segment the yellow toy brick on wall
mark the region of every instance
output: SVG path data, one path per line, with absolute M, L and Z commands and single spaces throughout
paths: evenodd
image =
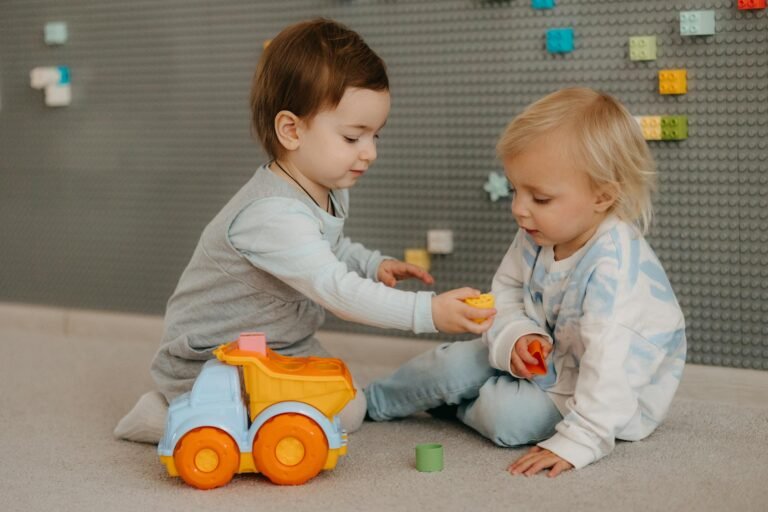
M 687 71 L 684 69 L 667 69 L 659 71 L 659 92 L 663 95 L 672 95 L 687 94 Z

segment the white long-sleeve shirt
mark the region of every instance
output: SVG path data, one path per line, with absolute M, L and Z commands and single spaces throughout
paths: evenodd
M 617 439 L 638 440 L 651 434 L 665 417 L 680 380 L 685 362 L 686 344 L 683 315 L 666 275 L 654 252 L 635 228 L 610 215 L 586 245 L 565 260 L 555 261 L 552 247 L 539 247 L 523 230 L 519 231 L 494 277 L 492 288 L 498 312 L 493 326 L 485 335 L 491 366 L 511 373 L 510 356 L 516 341 L 525 334 L 540 334 L 553 344 L 547 375 L 533 378 L 535 382 L 547 392 L 563 416 L 554 436 L 539 444 L 581 469 L 611 452 Z
M 387 287 L 376 279 L 378 267 L 384 259 L 378 251 L 371 251 L 343 236 L 343 227 L 349 205 L 348 190 L 335 190 L 334 202 L 340 216 L 333 216 L 318 208 L 314 210 L 302 201 L 287 197 L 273 197 L 261 199 L 250 204 L 236 217 L 229 230 L 229 238 L 234 248 L 242 254 L 255 266 L 271 274 L 342 319 L 379 327 L 409 330 L 415 333 L 433 333 L 437 331 L 433 323 L 431 304 L 432 292 L 408 292 Z

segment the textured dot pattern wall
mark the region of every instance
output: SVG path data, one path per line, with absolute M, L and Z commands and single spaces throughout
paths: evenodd
M 470 284 L 485 291 L 515 231 L 507 199 L 492 203 L 482 187 L 490 172 L 502 170 L 494 155 L 495 140 L 506 123 L 532 101 L 563 86 L 586 85 L 615 94 L 638 116 L 688 115 L 688 138 L 680 141 L 649 141 L 661 174 L 655 224 L 649 238 L 668 271 L 687 318 L 690 362 L 768 370 L 768 277 L 764 254 L 768 244 L 768 146 L 768 17 L 765 10 L 737 11 L 736 0 L 664 1 L 606 1 L 558 0 L 554 9 L 533 9 L 530 1 L 261 0 L 68 1 L 0 2 L 0 300 L 161 314 L 205 224 L 266 157 L 249 137 L 248 88 L 263 42 L 289 23 L 317 14 L 335 18 L 359 31 L 388 64 L 392 86 L 392 114 L 381 140 L 378 163 L 352 192 L 352 215 L 346 231 L 352 238 L 400 258 L 405 248 L 425 247 L 428 228 L 454 231 L 454 253 L 431 258 L 438 291 Z M 39 92 L 29 88 L 29 72 L 34 66 L 67 65 L 71 71 L 72 105 L 56 110 L 44 106 Z M 681 36 L 680 11 L 715 12 L 715 35 Z M 687 94 L 659 95 L 658 72 L 663 69 L 687 70 Z M 573 27 L 574 51 L 552 55 L 545 46 L 547 29 Z M 630 60 L 629 37 L 656 35 L 656 60 Z M 46 21 L 67 21 L 69 38 L 63 46 L 45 46 L 42 33 Z M 360 332 L 378 331 L 329 318 L 328 328 Z

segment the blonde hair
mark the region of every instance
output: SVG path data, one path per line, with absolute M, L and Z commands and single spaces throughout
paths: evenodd
M 655 163 L 643 136 L 639 125 L 623 105 L 609 94 L 587 88 L 567 88 L 548 95 L 529 106 L 509 124 L 501 136 L 496 147 L 498 157 L 503 160 L 513 157 L 523 152 L 541 137 L 556 132 L 564 137 L 574 158 L 582 165 L 595 186 L 610 185 L 617 192 L 616 200 L 611 209 L 620 219 L 636 224 L 642 233 L 646 233 L 652 221 L 653 214 L 651 197 L 656 185 Z

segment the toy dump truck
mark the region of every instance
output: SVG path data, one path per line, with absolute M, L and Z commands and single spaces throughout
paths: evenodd
M 219 346 L 213 353 L 218 358 L 206 362 L 191 391 L 178 397 L 170 403 L 164 436 L 158 446 L 158 453 L 170 476 L 180 476 L 187 484 L 200 489 L 209 489 L 226 485 L 236 473 L 261 473 L 274 483 L 286 485 L 303 484 L 324 469 L 334 469 L 339 457 L 347 453 L 347 436 L 337 415 L 355 394 L 351 376 L 345 364 L 340 359 L 311 357 L 299 358 L 282 356 L 267 348 L 265 336 L 260 333 L 243 333 L 237 341 Z

